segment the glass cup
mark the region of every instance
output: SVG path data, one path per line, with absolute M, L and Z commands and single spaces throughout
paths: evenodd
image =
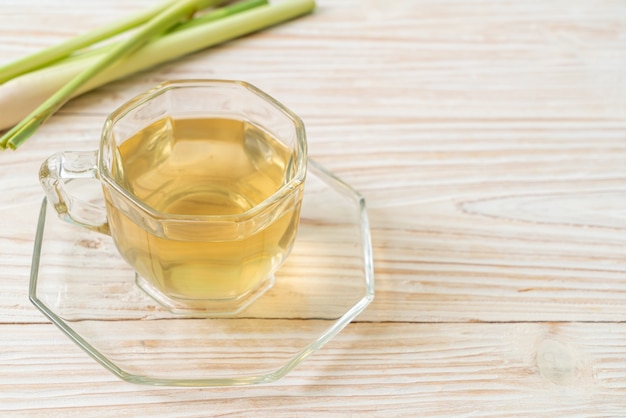
M 50 157 L 41 166 L 40 179 L 49 201 L 62 219 L 86 228 L 111 235 L 119 253 L 135 271 L 137 284 L 170 311 L 178 313 L 232 314 L 240 311 L 273 285 L 273 273 L 282 265 L 292 248 L 298 227 L 303 190 L 307 167 L 307 146 L 304 126 L 300 118 L 273 98 L 246 82 L 217 80 L 186 80 L 165 82 L 125 103 L 106 119 L 98 152 L 61 152 Z M 102 203 L 80 199 L 81 179 L 97 179 L 102 187 Z

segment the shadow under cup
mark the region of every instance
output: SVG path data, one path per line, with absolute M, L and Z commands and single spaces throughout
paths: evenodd
M 76 221 L 69 212 L 69 220 L 92 229 L 109 232 L 119 252 L 137 273 L 137 284 L 171 312 L 192 313 L 229 314 L 239 312 L 272 286 L 274 273 L 284 262 L 294 243 L 299 222 L 301 202 L 306 172 L 307 151 L 304 127 L 299 117 L 272 98 L 247 83 L 235 81 L 188 80 L 166 82 L 126 103 L 108 117 L 103 130 L 97 162 L 97 176 L 101 181 L 106 209 L 105 225 Z

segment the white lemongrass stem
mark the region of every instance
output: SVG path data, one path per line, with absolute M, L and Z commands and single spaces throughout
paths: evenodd
M 172 32 L 149 43 L 134 53 L 99 74 L 73 93 L 73 97 L 115 80 L 153 66 L 260 30 L 311 12 L 315 6 L 315 0 L 283 0 L 225 17 L 205 25 L 195 26 L 185 30 Z M 98 59 L 98 54 L 94 54 L 32 72 L 16 78 L 0 86 L 0 129 L 6 129 L 17 123 L 62 86 Z
M 130 37 L 110 50 L 106 50 L 102 56 L 98 56 L 96 61 L 78 74 L 42 103 L 24 119 L 6 133 L 0 140 L 0 147 L 8 147 L 15 149 L 25 141 L 78 90 L 96 76 L 122 59 L 135 51 L 156 36 L 166 31 L 183 20 L 192 16 L 198 9 L 200 4 L 207 2 L 200 0 L 181 0 L 172 2 L 171 5 L 158 14 Z M 218 3 L 222 0 L 212 0 L 213 5 Z

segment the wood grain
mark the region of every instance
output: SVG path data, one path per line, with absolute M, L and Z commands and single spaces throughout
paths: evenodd
M 0 287 L 0 415 L 15 416 L 260 416 L 626 416 L 626 197 L 626 3 L 618 0 L 545 0 L 541 1 L 437 0 L 320 0 L 314 15 L 158 67 L 108 85 L 71 101 L 17 152 L 0 152 Z M 311 156 L 357 189 L 367 199 L 375 257 L 376 299 L 358 319 L 320 351 L 276 384 L 243 388 L 179 389 L 137 386 L 121 382 L 75 347 L 27 301 L 28 283 L 36 219 L 42 194 L 36 175 L 41 162 L 55 151 L 95 149 L 104 117 L 125 100 L 163 80 L 192 77 L 242 79 L 252 82 L 297 112 L 306 123 Z M 0 64 L 150 5 L 151 1 L 0 0 Z
M 168 415 L 173 416 L 239 416 L 243 415 L 302 416 L 318 415 L 331 416 L 472 416 L 621 416 L 624 411 L 623 392 L 626 386 L 622 357 L 626 328 L 621 324 L 566 324 L 562 323 L 522 324 L 447 324 L 358 323 L 351 326 L 312 358 L 278 383 L 242 388 L 184 389 L 138 386 L 119 382 L 48 325 L 5 325 L 6 331 L 24 334 L 20 342 L 3 343 L 4 362 L 10 361 L 3 369 L 14 377 L 0 385 L 6 401 L 0 404 L 0 411 L 12 416 L 102 416 Z M 44 340 L 54 353 L 54 360 L 37 346 Z

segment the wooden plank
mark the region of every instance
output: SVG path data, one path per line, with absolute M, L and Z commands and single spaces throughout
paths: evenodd
M 0 414 L 35 417 L 56 414 L 60 416 L 143 415 L 267 415 L 285 416 L 322 414 L 331 416 L 362 415 L 387 416 L 391 415 L 458 416 L 620 416 L 626 408 L 625 389 L 626 328 L 624 324 L 598 323 L 433 324 L 370 323 L 352 324 L 338 337 L 282 380 L 272 384 L 248 387 L 200 389 L 139 386 L 119 381 L 64 339 L 52 325 L 1 325 L 2 335 L 21 334 L 21 339 L 4 340 L 0 343 L 3 379 L 0 383 Z M 44 350 L 41 341 L 48 342 Z

